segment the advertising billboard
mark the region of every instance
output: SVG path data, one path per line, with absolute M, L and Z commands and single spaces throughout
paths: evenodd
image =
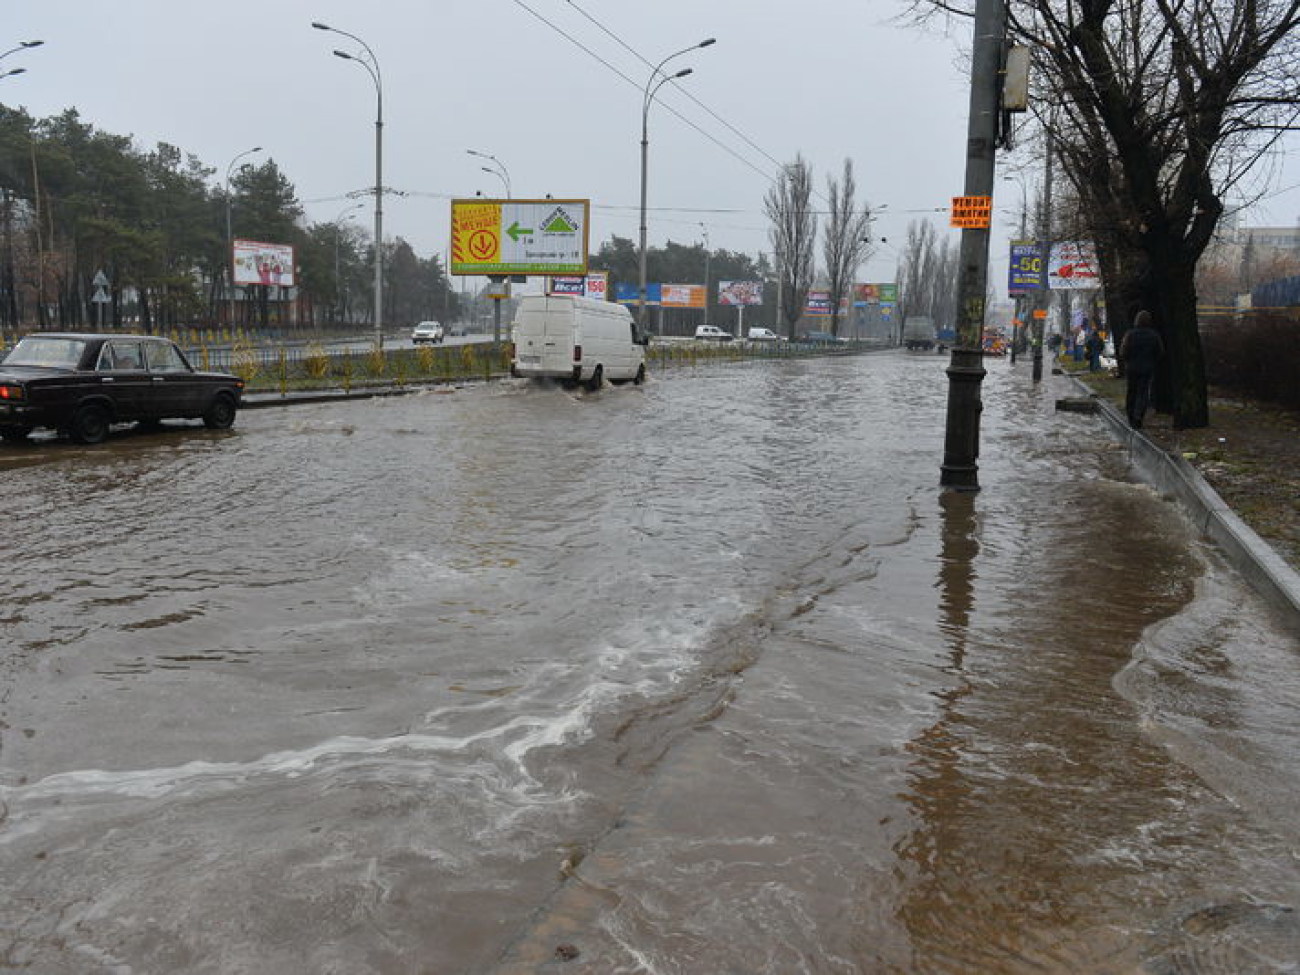
M 1043 270 L 1042 249 L 1037 241 L 1011 241 L 1010 246 L 1008 294 L 1014 297 L 1043 288 Z
M 805 303 L 804 314 L 808 316 L 829 316 L 831 312 L 831 300 L 829 292 L 821 291 L 809 291 Z
M 704 286 L 693 284 L 660 284 L 660 299 L 663 307 L 682 308 L 697 308 L 702 309 L 706 307 Z
M 586 275 L 588 260 L 589 200 L 497 200 L 474 198 L 451 200 L 451 236 L 450 273 L 454 275 Z
M 1047 266 L 1048 287 L 1052 290 L 1087 290 L 1100 288 L 1100 276 L 1093 244 L 1085 242 L 1058 242 L 1051 245 Z
M 718 285 L 718 304 L 726 306 L 750 306 L 763 305 L 763 281 L 721 281 Z
M 616 283 L 614 301 L 622 304 L 635 305 L 639 304 L 639 285 L 632 283 Z M 660 305 L 661 285 L 654 283 L 647 283 L 646 306 L 656 306 Z
M 609 300 L 608 272 L 601 271 L 584 276 L 553 276 L 548 279 L 547 293 L 555 295 L 575 295 L 596 300 Z
M 876 305 L 897 302 L 897 285 L 893 283 L 860 283 L 853 286 L 853 302 L 855 307 L 860 307 L 866 305 Z
M 239 239 L 232 241 L 233 280 L 235 285 L 277 285 L 287 287 L 295 287 L 294 264 L 294 246 Z

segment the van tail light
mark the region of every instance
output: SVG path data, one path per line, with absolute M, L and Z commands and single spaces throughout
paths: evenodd
M 0 400 L 7 400 L 14 401 L 23 399 L 23 387 L 19 385 L 0 385 Z
M 581 345 L 575 345 L 573 352 L 573 361 L 576 363 L 581 362 L 582 358 L 582 349 Z

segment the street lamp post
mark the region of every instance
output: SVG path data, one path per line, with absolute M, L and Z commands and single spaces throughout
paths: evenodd
M 228 290 L 229 327 L 234 327 L 236 314 L 235 295 L 233 243 L 232 222 L 232 202 L 230 186 L 231 176 L 236 162 L 244 157 L 261 151 L 262 147 L 258 146 L 240 153 L 232 159 L 226 171 L 225 180 L 226 226 Z
M 711 256 L 710 249 L 710 242 L 708 230 L 704 223 L 700 222 L 705 248 L 704 303 L 704 324 L 710 324 L 709 305 L 710 267 Z M 737 340 L 743 337 L 737 334 Z
M 660 87 L 672 80 L 684 77 L 692 73 L 692 69 L 686 68 L 670 76 L 662 73 L 663 66 L 670 60 L 693 50 L 706 47 L 716 43 L 716 38 L 709 38 L 667 56 L 654 67 L 643 91 L 640 181 L 639 283 L 637 327 L 644 332 L 646 328 L 645 311 L 647 292 L 647 231 L 646 222 L 647 200 L 648 126 L 648 115 L 651 104 Z
M 369 74 L 375 86 L 377 98 L 377 106 L 375 126 L 374 247 L 374 325 L 376 349 L 383 349 L 382 300 L 382 272 L 383 268 L 382 247 L 382 147 L 383 113 L 382 79 L 379 62 L 370 47 L 360 37 L 318 21 L 311 24 L 313 28 L 339 34 L 353 40 L 365 50 L 366 58 L 360 57 L 338 50 L 332 51 L 335 56 L 357 63 Z
M 506 193 L 507 199 L 512 199 L 512 185 L 508 171 L 504 164 L 494 156 L 490 154 L 467 148 L 467 153 L 473 156 L 491 161 L 495 167 L 484 166 L 480 167 L 484 172 L 492 173 L 502 180 Z

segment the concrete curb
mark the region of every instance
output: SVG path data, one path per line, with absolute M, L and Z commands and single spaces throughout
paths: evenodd
M 253 409 L 302 404 L 356 400 L 410 395 L 434 389 L 459 387 L 485 382 L 483 378 L 464 377 L 451 380 L 438 380 L 421 383 L 410 383 L 400 386 L 360 387 L 349 390 L 334 388 L 281 393 L 268 391 L 245 392 L 241 399 L 241 408 Z M 506 377 L 492 376 L 493 380 Z
M 1095 393 L 1074 376 L 1070 381 L 1098 404 L 1098 413 L 1110 427 L 1112 435 L 1127 447 L 1131 464 L 1142 479 L 1159 490 L 1176 498 L 1185 508 L 1202 534 L 1216 544 L 1227 559 L 1265 599 L 1300 622 L 1300 574 L 1233 512 L 1223 500 L 1184 458 L 1165 451 L 1140 432 L 1130 428 L 1123 413 L 1111 403 Z

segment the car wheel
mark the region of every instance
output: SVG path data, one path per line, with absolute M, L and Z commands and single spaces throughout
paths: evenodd
M 236 415 L 237 409 L 232 399 L 226 395 L 218 395 L 214 400 L 202 417 L 204 426 L 209 429 L 228 429 L 233 425 Z
M 24 426 L 5 426 L 0 428 L 0 439 L 6 442 L 17 443 L 25 441 L 32 429 Z
M 644 364 L 640 364 L 633 381 L 635 385 L 639 385 L 643 384 L 646 378 L 646 370 Z
M 84 444 L 98 444 L 107 439 L 110 423 L 109 413 L 104 407 L 92 404 L 80 407 L 73 416 L 69 428 L 69 434 L 74 441 Z
M 600 390 L 604 384 L 603 370 L 602 366 L 597 365 L 594 370 L 592 375 L 585 387 L 590 391 L 595 392 Z

